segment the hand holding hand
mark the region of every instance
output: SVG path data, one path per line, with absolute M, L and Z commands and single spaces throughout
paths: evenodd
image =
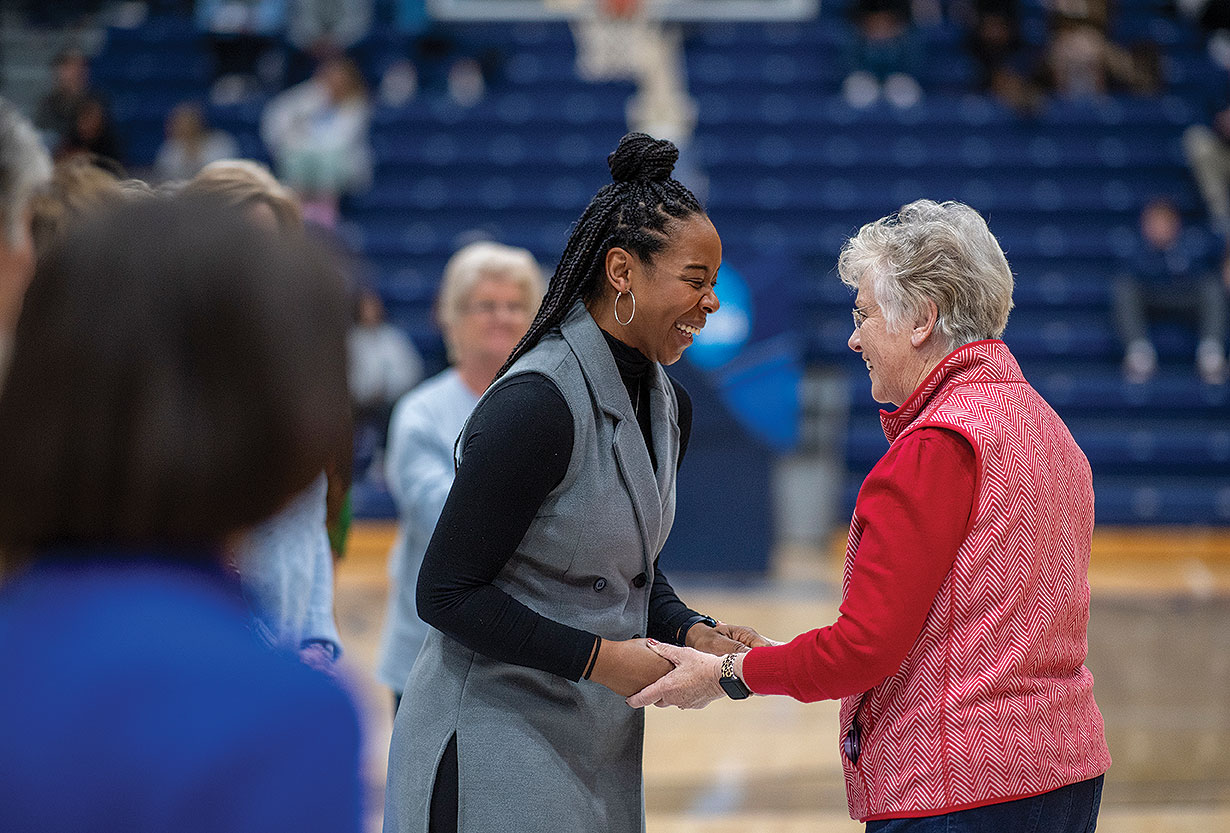
M 728 633 L 722 631 L 721 626 L 714 628 L 702 623 L 697 623 L 688 629 L 685 641 L 687 646 L 702 652 L 719 656 L 749 650 L 748 646 L 731 637 Z
M 722 658 L 685 647 L 679 647 L 651 641 L 649 647 L 670 662 L 675 669 L 633 696 L 627 698 L 628 705 L 634 708 L 641 708 L 651 704 L 664 707 L 673 705 L 683 709 L 702 708 L 725 694 L 719 683 Z
M 600 684 L 625 697 L 643 689 L 669 672 L 673 667 L 669 661 L 656 653 L 650 648 L 646 639 L 602 640 L 589 679 Z
M 715 631 L 747 647 L 739 649 L 746 650 L 751 648 L 777 646 L 783 643 L 764 637 L 749 626 L 736 625 L 720 622 Z

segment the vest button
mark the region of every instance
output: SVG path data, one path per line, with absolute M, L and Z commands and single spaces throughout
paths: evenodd
M 599 577 L 594 581 L 593 586 L 594 590 L 600 592 L 606 587 L 607 582 L 605 578 Z
M 639 589 L 645 587 L 648 582 L 647 575 L 643 572 L 634 577 L 631 582 L 633 586 Z

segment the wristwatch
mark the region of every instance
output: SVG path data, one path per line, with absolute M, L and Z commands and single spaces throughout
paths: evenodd
M 676 640 L 677 644 L 682 646 L 686 644 L 686 636 L 692 626 L 699 624 L 704 624 L 711 628 L 716 628 L 719 624 L 717 620 L 710 616 L 700 614 L 691 617 L 682 624 L 677 631 Z
M 731 653 L 724 657 L 721 667 L 719 684 L 730 699 L 739 700 L 748 698 L 752 693 L 745 683 L 735 675 L 734 668 L 735 657 L 739 654 Z

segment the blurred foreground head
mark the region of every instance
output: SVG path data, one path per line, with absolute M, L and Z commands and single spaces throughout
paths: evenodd
M 21 301 L 33 267 L 34 253 L 30 229 L 30 203 L 51 176 L 51 159 L 34 128 L 11 103 L 0 97 L 0 339 L 6 342 L 20 309 Z
M 41 257 L 18 325 L 11 372 L 0 399 L 0 546 L 10 564 L 15 556 L 59 546 L 188 548 L 217 547 L 233 533 L 266 518 L 319 474 L 347 419 L 345 368 L 346 297 L 339 277 L 327 258 L 300 240 L 272 233 L 215 197 L 190 195 L 127 200 L 108 205 L 73 227 Z

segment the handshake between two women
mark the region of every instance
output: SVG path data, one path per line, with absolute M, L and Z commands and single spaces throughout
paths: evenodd
M 700 708 L 725 695 L 719 681 L 724 657 L 731 654 L 742 654 L 754 648 L 782 644 L 761 635 L 751 627 L 718 622 L 715 628 L 699 622 L 688 630 L 684 646 L 670 645 L 653 639 L 603 640 L 598 647 L 589 678 L 624 696 L 630 706 L 638 709 L 651 704 L 661 707 Z

